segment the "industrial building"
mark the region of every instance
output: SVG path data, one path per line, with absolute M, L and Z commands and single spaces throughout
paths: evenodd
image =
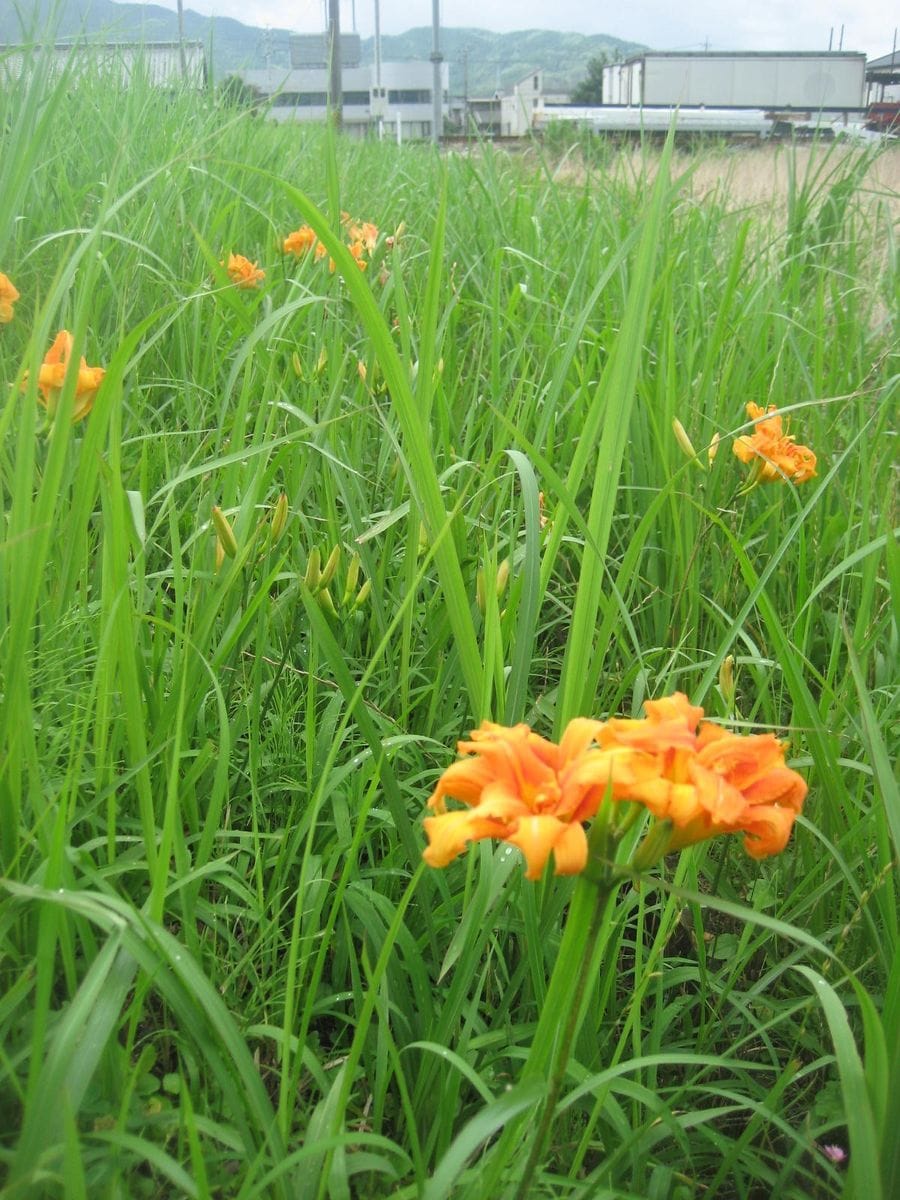
M 429 138 L 432 132 L 434 67 L 428 59 L 360 65 L 361 42 L 358 34 L 341 34 L 341 53 L 342 127 L 348 133 L 363 136 L 373 129 L 400 140 Z M 246 69 L 239 72 L 241 80 L 256 91 L 261 99 L 270 102 L 269 115 L 278 121 L 324 121 L 328 113 L 329 68 L 327 35 L 292 35 L 290 39 L 291 68 Z M 446 119 L 449 106 L 449 66 L 445 62 L 441 65 L 442 81 L 442 110 Z
M 641 107 L 664 106 L 740 108 L 842 112 L 863 109 L 866 103 L 866 61 L 864 53 L 838 52 L 645 52 L 603 69 L 603 104 Z
M 114 81 L 120 86 L 126 86 L 135 78 L 146 79 L 152 86 L 166 88 L 184 87 L 203 88 L 207 81 L 207 61 L 205 48 L 201 42 L 110 42 L 94 40 L 82 40 L 75 42 L 59 42 L 52 45 L 16 46 L 0 46 L 0 78 L 17 79 L 30 68 L 45 64 L 49 56 L 50 70 L 55 74 L 67 70 L 77 75 L 88 73 L 97 74 Z
M 486 137 L 522 137 L 534 128 L 537 118 L 544 106 L 543 73 L 542 69 L 534 69 L 514 84 L 508 91 L 496 93 L 490 97 L 468 99 L 466 107 L 470 130 Z
M 866 79 L 868 87 L 868 103 L 900 102 L 900 52 L 895 48 L 892 53 L 870 61 L 866 65 Z

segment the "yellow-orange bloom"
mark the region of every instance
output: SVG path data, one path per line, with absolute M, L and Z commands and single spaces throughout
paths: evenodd
M 604 753 L 593 747 L 601 722 L 578 718 L 569 724 L 558 745 L 537 735 L 524 723 L 510 728 L 486 722 L 471 734 L 471 741 L 459 743 L 459 753 L 467 757 L 449 766 L 440 778 L 427 806 L 435 813 L 423 822 L 430 843 L 423 856 L 429 865 L 442 868 L 462 852 L 468 842 L 490 837 L 520 848 L 526 860 L 526 878 L 538 880 L 552 851 L 557 875 L 578 874 L 587 864 L 587 841 L 582 823 L 595 815 L 611 784 L 636 785 L 629 752 Z M 445 798 L 450 796 L 468 806 L 467 810 L 446 811 Z
M 226 265 L 223 261 L 220 265 L 226 268 L 233 284 L 239 288 L 248 289 L 256 288 L 265 277 L 265 272 L 258 268 L 257 262 L 252 262 L 242 255 L 230 254 Z
M 348 230 L 348 239 L 351 243 L 358 242 L 369 252 L 376 247 L 378 236 L 378 229 L 376 225 L 370 222 L 350 223 Z
M 350 253 L 354 258 L 359 268 L 365 272 L 368 264 L 365 258 L 365 247 L 363 243 L 359 241 L 354 241 L 349 246 Z
M 667 849 L 673 850 L 724 833 L 743 832 L 745 851 L 756 859 L 783 851 L 808 790 L 802 777 L 784 764 L 786 746 L 771 734 L 740 736 L 703 720 L 703 709 L 692 705 L 682 693 L 661 700 L 645 702 L 645 720 L 609 720 L 596 736 L 599 746 L 607 750 L 626 747 L 641 754 L 643 761 L 631 763 L 638 782 L 623 788 L 613 781 L 614 798 L 642 802 L 656 818 L 670 820 L 675 827 Z
M 283 243 L 283 249 L 285 253 L 292 253 L 298 256 L 302 256 L 315 246 L 317 240 L 316 235 L 310 226 L 304 225 L 289 234 Z
M 13 306 L 19 298 L 20 294 L 11 281 L 4 273 L 0 272 L 0 323 L 9 323 L 13 318 L 14 313 Z
M 748 403 L 746 410 L 748 415 L 755 423 L 753 434 L 737 437 L 733 443 L 733 452 L 744 463 L 753 463 L 757 481 L 792 480 L 798 484 L 816 476 L 816 457 L 812 450 L 805 446 L 796 444 L 793 436 L 784 433 L 782 419 L 774 405 L 765 409 L 753 403 Z
M 570 723 L 558 745 L 532 732 L 526 724 L 508 728 L 486 722 L 458 747 L 463 758 L 445 770 L 427 804 L 434 814 L 424 821 L 429 844 L 423 855 L 427 864 L 442 868 L 459 855 L 470 841 L 494 837 L 522 850 L 529 880 L 539 878 L 552 852 L 557 874 L 577 874 L 587 866 L 588 846 L 582 823 L 594 817 L 604 799 L 642 803 L 657 819 L 671 821 L 672 831 L 661 850 L 676 850 L 719 834 L 743 832 L 745 850 L 757 859 L 783 850 L 808 789 L 802 777 L 784 764 L 785 746 L 771 734 L 740 736 L 702 720 L 703 709 L 692 705 L 682 693 L 659 700 L 645 702 L 645 719 L 577 720 Z M 463 802 L 465 810 L 446 811 L 446 797 Z
M 38 400 L 47 410 L 50 420 L 55 416 L 60 394 L 67 376 L 74 340 L 70 332 L 63 330 L 58 333 L 39 370 L 38 383 Z M 72 416 L 72 423 L 80 421 L 87 416 L 92 409 L 95 395 L 105 375 L 104 367 L 87 367 L 86 359 L 82 357 L 78 368 Z M 27 387 L 28 377 L 27 371 L 22 384 L 23 391 Z

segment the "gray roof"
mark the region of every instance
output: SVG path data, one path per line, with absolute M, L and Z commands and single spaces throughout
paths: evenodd
M 881 70 L 886 68 L 895 67 L 900 71 L 900 47 L 892 53 L 885 55 L 879 58 L 868 60 L 867 65 L 867 70 Z

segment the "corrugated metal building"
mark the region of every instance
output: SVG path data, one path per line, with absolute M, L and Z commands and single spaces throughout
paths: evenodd
M 710 107 L 847 111 L 865 107 L 865 54 L 839 51 L 833 52 L 710 52 L 704 53 L 648 52 L 632 56 L 624 62 L 603 68 L 603 105 Z
M 119 42 L 79 41 L 72 43 L 59 42 L 49 46 L 0 46 L 0 78 L 17 79 L 32 66 L 44 65 L 49 55 L 51 70 L 57 73 L 67 69 L 77 73 L 92 72 L 114 78 L 121 86 L 127 86 L 136 77 L 146 78 L 154 87 L 204 87 L 207 80 L 207 62 L 204 45 L 199 42 Z

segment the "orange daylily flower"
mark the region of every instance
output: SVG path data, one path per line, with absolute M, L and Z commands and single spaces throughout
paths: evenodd
M 378 236 L 378 227 L 369 221 L 360 223 L 349 223 L 348 238 L 351 243 L 358 242 L 369 252 L 376 247 Z
M 642 764 L 633 763 L 636 773 L 642 766 L 644 778 L 624 789 L 613 783 L 614 799 L 642 802 L 656 818 L 670 820 L 674 827 L 668 847 L 672 851 L 722 833 L 743 832 L 745 851 L 757 859 L 783 851 L 808 790 L 801 776 L 784 764 L 786 746 L 772 735 L 738 735 L 703 720 L 703 709 L 690 704 L 681 692 L 662 700 L 645 702 L 645 720 L 610 720 L 600 729 L 597 739 L 600 748 L 628 747 L 646 757 Z
M 353 256 L 361 270 L 365 271 L 368 265 L 365 256 L 365 247 L 363 243 L 359 241 L 354 241 L 349 246 L 350 253 Z
M 526 724 L 508 728 L 486 722 L 458 747 L 464 757 L 444 771 L 427 805 L 435 813 L 423 822 L 429 843 L 423 858 L 434 867 L 444 867 L 464 850 L 468 842 L 491 836 L 521 849 L 527 862 L 526 878 L 538 880 L 552 851 L 557 874 L 577 874 L 587 866 L 587 841 L 582 823 L 594 817 L 604 799 L 642 803 L 659 821 L 668 820 L 673 828 L 661 851 L 675 850 L 722 833 L 743 833 L 746 852 L 757 859 L 783 851 L 808 790 L 804 779 L 784 763 L 786 745 L 770 734 L 741 736 L 702 720 L 704 711 L 680 693 L 645 704 L 646 718 L 571 721 L 558 745 L 534 734 Z M 461 801 L 467 809 L 447 812 L 445 797 Z
M 13 305 L 20 298 L 20 294 L 11 281 L 4 273 L 0 272 L 0 323 L 9 323 L 14 317 Z
M 291 233 L 284 239 L 283 246 L 284 252 L 301 256 L 309 251 L 317 242 L 316 234 L 309 225 L 304 225 Z
M 526 879 L 538 880 L 552 851 L 557 874 L 578 874 L 587 865 L 587 841 L 582 823 L 595 815 L 611 785 L 635 785 L 637 781 L 632 768 L 633 755 L 627 751 L 602 752 L 593 745 L 602 723 L 587 719 L 572 720 L 558 745 L 537 735 L 524 723 L 510 728 L 486 722 L 471 734 L 471 741 L 459 743 L 459 753 L 467 757 L 449 766 L 440 778 L 427 806 L 435 813 L 423 822 L 430 844 L 423 854 L 427 864 L 442 868 L 461 853 L 468 842 L 493 836 L 521 849 L 526 861 Z M 445 797 L 462 801 L 469 809 L 447 812 Z
M 38 400 L 46 409 L 51 421 L 55 415 L 60 394 L 67 376 L 74 340 L 70 332 L 63 330 L 58 333 L 39 370 L 38 383 Z M 87 416 L 92 409 L 95 395 L 105 375 L 105 369 L 101 367 L 87 367 L 86 359 L 82 357 L 78 368 L 72 418 L 74 424 Z M 28 375 L 26 371 L 22 384 L 23 391 L 27 387 Z
M 230 254 L 227 263 L 223 262 L 221 264 L 227 271 L 234 285 L 243 289 L 255 289 L 265 277 L 265 272 L 258 268 L 257 262 L 252 262 L 242 255 Z
M 326 257 L 328 253 L 326 246 L 322 242 L 317 240 L 315 244 L 315 258 L 318 261 Z M 329 271 L 333 274 L 336 268 L 336 265 L 334 259 L 329 257 Z
M 746 408 L 747 414 L 755 423 L 753 434 L 737 437 L 733 443 L 733 452 L 744 463 L 752 463 L 756 473 L 755 478 L 757 482 L 792 480 L 798 484 L 816 476 L 816 455 L 808 447 L 796 444 L 793 435 L 784 434 L 782 420 L 776 407 L 771 405 L 766 409 L 750 402 Z

